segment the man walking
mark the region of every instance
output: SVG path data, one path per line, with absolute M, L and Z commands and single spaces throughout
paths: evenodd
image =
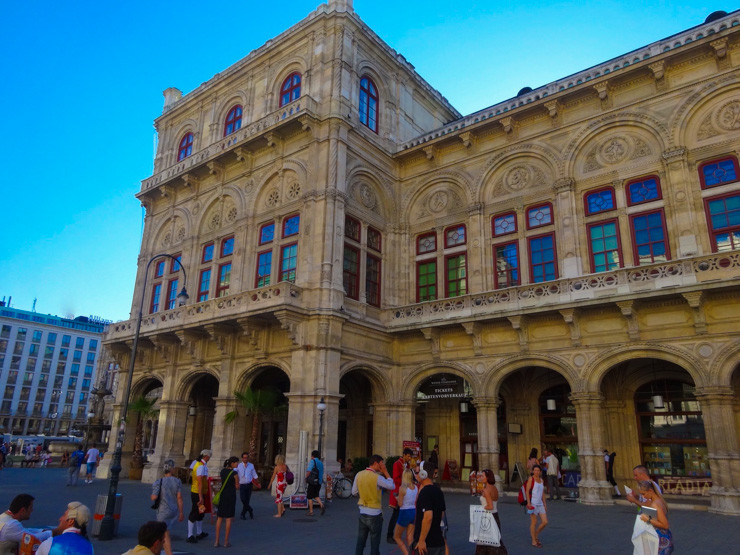
M 85 456 L 84 452 L 77 446 L 74 451 L 70 455 L 68 460 L 67 479 L 66 486 L 76 486 L 78 481 L 81 466 L 84 460 Z
M 396 460 L 393 465 L 392 474 L 394 484 L 394 488 L 389 497 L 389 505 L 393 510 L 389 523 L 387 533 L 387 543 L 396 545 L 394 537 L 395 527 L 398 519 L 399 509 L 397 498 L 401 484 L 403 472 L 408 466 L 414 452 L 409 448 L 405 448 L 401 457 Z
M 362 555 L 366 544 L 368 535 L 370 535 L 371 555 L 379 555 L 379 548 L 383 522 L 381 500 L 381 489 L 392 490 L 394 487 L 394 483 L 388 472 L 380 455 L 375 454 L 370 457 L 370 465 L 364 470 L 357 473 L 354 480 L 352 490 L 353 495 L 359 495 L 358 505 L 360 513 L 355 555 Z
M 96 444 L 93 443 L 90 449 L 89 448 L 85 457 L 85 461 L 87 466 L 86 469 L 87 471 L 85 483 L 90 485 L 93 481 L 95 470 L 99 463 L 100 459 L 100 451 L 96 448 Z
M 555 493 L 557 501 L 561 499 L 561 496 L 559 488 L 559 461 L 553 452 L 550 449 L 546 450 L 547 456 L 546 460 L 547 470 L 547 477 L 549 493 L 549 500 L 553 500 L 553 496 Z
M 320 459 L 320 455 L 318 449 L 311 452 L 311 458 L 308 465 L 306 474 L 307 488 L 307 496 L 309 508 L 308 515 L 313 515 L 313 504 L 315 500 L 320 506 L 321 515 L 325 514 L 325 505 L 320 498 L 320 492 L 324 470 L 322 461 Z
M 249 512 L 250 519 L 254 519 L 253 510 L 250 503 L 253 487 L 253 480 L 258 480 L 258 476 L 253 464 L 249 460 L 249 456 L 248 452 L 243 452 L 241 456 L 242 460 L 237 467 L 237 471 L 239 482 L 240 499 L 243 507 L 240 516 L 242 520 L 246 520 L 246 513 Z
M 647 468 L 642 465 L 638 465 L 633 468 L 633 479 L 639 484 L 640 481 L 649 481 L 653 483 L 656 491 L 662 495 L 662 490 L 658 484 L 650 478 Z M 638 497 L 634 496 L 631 491 L 625 497 L 627 500 L 641 508 L 647 501 L 640 493 L 638 488 Z
M 188 536 L 186 540 L 187 543 L 197 543 L 197 541 L 208 536 L 208 533 L 202 531 L 202 523 L 205 513 L 200 511 L 200 505 L 204 505 L 205 501 L 205 497 L 208 491 L 208 470 L 207 463 L 210 459 L 212 455 L 212 451 L 208 449 L 203 449 L 199 457 L 192 462 L 190 467 L 192 484 L 191 485 L 191 497 L 192 507 L 188 517 Z
M 446 507 L 444 495 L 439 487 L 432 482 L 437 469 L 433 462 L 428 461 L 420 463 L 416 470 L 416 477 L 419 484 L 419 492 L 417 496 L 413 547 L 415 553 L 422 555 L 445 555 L 446 544 L 441 525 Z

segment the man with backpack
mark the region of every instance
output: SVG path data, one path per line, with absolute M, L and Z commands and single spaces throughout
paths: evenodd
M 83 462 L 85 454 L 78 446 L 70 455 L 68 460 L 67 477 L 67 486 L 76 486 L 79 476 L 80 468 Z

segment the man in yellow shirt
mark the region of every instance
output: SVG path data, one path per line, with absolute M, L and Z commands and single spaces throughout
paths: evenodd
M 359 495 L 358 507 L 360 512 L 358 534 L 355 555 L 362 555 L 369 534 L 371 545 L 370 555 L 379 555 L 379 549 L 383 522 L 382 511 L 382 489 L 393 490 L 395 485 L 385 466 L 382 456 L 375 454 L 370 459 L 370 465 L 365 470 L 358 472 L 353 483 L 352 492 L 355 496 Z
M 199 510 L 199 505 L 205 504 L 205 497 L 208 491 L 208 470 L 207 463 L 210 459 L 212 455 L 212 451 L 204 448 L 201 452 L 199 457 L 190 466 L 192 482 L 191 489 L 191 495 L 192 507 L 188 517 L 188 534 L 187 543 L 195 543 L 200 539 L 207 537 L 208 533 L 202 531 L 202 523 L 205 513 Z

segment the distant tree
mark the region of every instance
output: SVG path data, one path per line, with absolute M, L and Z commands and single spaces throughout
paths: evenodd
M 243 392 L 235 391 L 235 396 L 240 406 L 235 410 L 230 412 L 225 415 L 225 421 L 230 424 L 240 416 L 239 409 L 243 409 L 245 416 L 252 416 L 252 428 L 249 446 L 249 456 L 251 461 L 256 461 L 257 449 L 257 442 L 259 431 L 260 420 L 263 415 L 274 410 L 277 406 L 280 395 L 279 391 L 271 388 L 255 389 L 247 387 Z
M 158 399 L 151 399 L 144 396 L 140 396 L 132 401 L 129 405 L 129 411 L 138 415 L 138 419 L 136 427 L 134 447 L 131 463 L 131 468 L 137 470 L 143 468 L 144 464 L 143 447 L 144 425 L 145 421 L 159 413 L 154 407 Z

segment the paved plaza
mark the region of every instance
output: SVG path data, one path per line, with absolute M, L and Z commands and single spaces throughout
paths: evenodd
M 281 554 L 293 553 L 354 554 L 357 522 L 356 499 L 332 500 L 324 516 L 308 517 L 305 511 L 287 511 L 283 519 L 272 518 L 276 508 L 268 492 L 258 491 L 252 497 L 255 519 L 244 521 L 236 519 L 232 530 L 231 549 L 213 548 L 214 525 L 206 518 L 204 528 L 211 535 L 196 545 L 185 544 L 186 523 L 179 524 L 174 531 L 174 551 L 180 553 L 221 553 Z M 627 505 L 595 507 L 555 500 L 548 505 L 550 524 L 541 536 L 544 552 L 562 554 L 590 553 L 595 554 L 632 553 L 630 538 L 636 512 Z M 76 488 L 65 487 L 65 468 L 29 469 L 12 468 L 0 471 L 0 506 L 5 510 L 15 494 L 25 492 L 36 496 L 34 512 L 26 527 L 55 526 L 68 501 L 79 500 L 94 510 L 97 495 L 107 493 L 107 481 L 98 480 L 92 485 L 79 484 Z M 716 515 L 703 511 L 670 509 L 669 516 L 676 546 L 676 553 L 705 554 L 721 554 L 735 552 L 740 544 L 740 518 Z M 118 489 L 124 496 L 121 522 L 118 537 L 108 542 L 93 541 L 96 554 L 119 554 L 136 544 L 136 533 L 141 523 L 152 518 L 150 485 L 124 480 Z M 539 551 L 530 546 L 527 517 L 510 494 L 499 503 L 504 540 L 510 554 L 533 553 Z M 475 547 L 468 542 L 468 506 L 474 501 L 468 494 L 447 492 L 446 498 L 450 528 L 448 538 L 451 554 L 472 553 Z M 396 547 L 386 544 L 384 536 L 380 547 L 383 554 L 401 553 Z M 186 514 L 190 507 L 189 497 L 184 489 Z M 386 509 L 385 524 L 390 516 Z

